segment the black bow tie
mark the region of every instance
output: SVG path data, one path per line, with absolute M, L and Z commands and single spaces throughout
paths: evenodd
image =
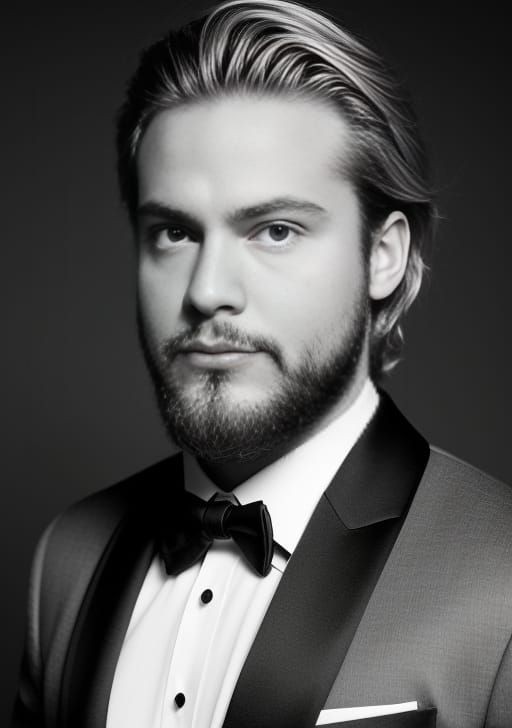
M 246 559 L 261 576 L 266 576 L 270 571 L 273 554 L 273 536 L 271 519 L 267 509 L 261 500 L 241 506 L 216 495 L 206 501 L 191 493 L 183 491 L 177 501 L 173 503 L 169 521 L 161 531 L 160 550 L 168 575 L 178 575 L 203 557 L 215 539 L 233 539 Z

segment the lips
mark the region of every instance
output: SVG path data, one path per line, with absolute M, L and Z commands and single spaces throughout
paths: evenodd
M 231 370 L 243 367 L 249 362 L 253 360 L 253 355 L 259 354 L 257 350 L 246 347 L 223 340 L 209 341 L 199 340 L 194 342 L 190 342 L 184 345 L 179 349 L 178 353 L 191 369 L 204 370 Z
M 196 341 L 181 347 L 180 352 L 185 354 L 200 353 L 212 355 L 237 353 L 246 354 L 255 353 L 255 350 L 238 345 L 225 341 L 206 342 L 202 341 Z

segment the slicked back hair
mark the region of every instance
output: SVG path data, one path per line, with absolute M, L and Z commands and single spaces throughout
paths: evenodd
M 159 111 L 229 94 L 252 93 L 318 99 L 338 110 L 350 129 L 350 161 L 343 171 L 353 184 L 358 196 L 363 224 L 363 238 L 367 260 L 373 237 L 390 212 L 400 210 L 406 215 L 411 231 L 411 246 L 404 278 L 395 291 L 383 301 L 371 301 L 371 374 L 377 381 L 398 362 L 403 339 L 401 319 L 419 293 L 424 269 L 423 255 L 435 227 L 436 212 L 428 180 L 425 155 L 414 113 L 402 88 L 380 58 L 360 41 L 323 14 L 299 4 L 285 0 L 227 0 L 216 7 L 206 16 L 168 34 L 144 52 L 138 68 L 128 86 L 125 102 L 120 111 L 117 137 L 119 178 L 122 197 L 135 224 L 137 207 L 137 181 L 136 158 L 141 139 L 150 122 Z

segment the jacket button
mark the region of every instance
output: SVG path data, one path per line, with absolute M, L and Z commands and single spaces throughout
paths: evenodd
M 200 597 L 203 604 L 207 604 L 211 601 L 213 597 L 213 593 L 211 589 L 207 589 L 202 592 L 201 597 Z
M 185 703 L 186 699 L 184 694 L 180 692 L 181 693 L 176 694 L 174 701 L 176 705 L 178 708 L 182 708 Z

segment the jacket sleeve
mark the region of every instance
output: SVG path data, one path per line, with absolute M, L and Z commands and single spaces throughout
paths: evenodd
M 24 650 L 18 687 L 11 724 L 11 728 L 43 728 L 44 724 L 43 690 L 42 686 L 43 670 L 40 641 L 40 611 L 42 578 L 43 568 L 48 541 L 55 522 L 52 522 L 40 538 L 33 561 L 29 585 L 28 608 Z
M 512 637 L 511 637 L 501 660 L 494 684 L 489 703 L 485 724 L 485 728 L 510 728 L 512 725 Z

